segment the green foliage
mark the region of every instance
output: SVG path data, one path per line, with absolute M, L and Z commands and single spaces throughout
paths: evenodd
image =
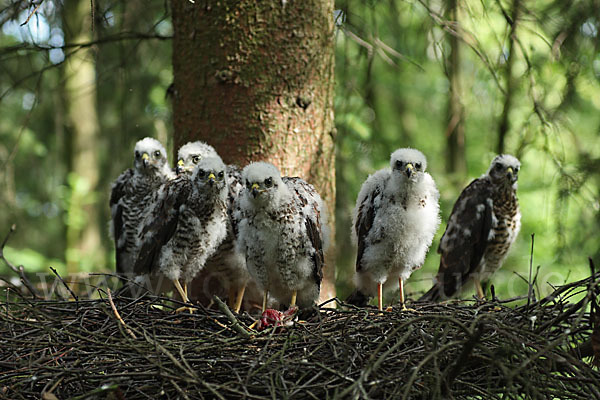
M 99 263 L 87 253 L 81 254 L 74 245 L 83 225 L 89 223 L 91 213 L 99 213 L 102 244 L 100 251 L 110 254 L 112 245 L 108 232 L 110 183 L 133 162 L 132 151 L 135 141 L 145 136 L 155 136 L 169 146 L 170 112 L 166 91 L 172 80 L 170 52 L 170 41 L 152 38 L 172 35 L 168 11 L 162 3 L 132 2 L 96 3 L 94 30 L 97 88 L 97 103 L 101 135 L 98 151 L 100 165 L 88 166 L 99 170 L 100 181 L 97 188 L 85 188 L 86 183 L 71 175 L 72 133 L 65 121 L 64 96 L 68 96 L 63 85 L 62 62 L 65 56 L 77 57 L 79 47 L 65 46 L 64 37 L 71 24 L 62 20 L 62 3 L 43 2 L 26 25 L 20 26 L 35 9 L 26 2 L 12 1 L 10 8 L 7 1 L 0 12 L 0 110 L 0 201 L 7 206 L 0 207 L 0 236 L 13 222 L 19 227 L 9 242 L 14 250 L 10 255 L 20 260 L 22 254 L 37 253 L 66 265 L 67 257 L 82 271 L 114 271 L 114 256 L 107 255 L 108 264 Z M 29 270 L 43 264 L 40 257 Z M 8 272 L 4 265 L 0 265 L 0 275 Z
M 440 261 L 435 251 L 453 204 L 465 184 L 484 172 L 495 154 L 500 118 L 505 104 L 510 23 L 514 1 L 459 2 L 458 25 L 446 20 L 443 1 L 377 1 L 339 0 L 335 6 L 344 12 L 337 20 L 336 45 L 337 202 L 336 211 L 339 295 L 343 297 L 351 291 L 355 252 L 349 236 L 351 214 L 360 185 L 370 173 L 387 165 L 390 153 L 398 147 L 417 147 L 428 156 L 429 169 L 441 192 L 442 224 L 423 268 L 413 275 L 406 288 L 411 292 L 427 289 Z M 77 232 L 86 222 L 86 206 L 100 210 L 104 252 L 112 250 L 107 228 L 110 182 L 132 163 L 131 151 L 135 141 L 144 136 L 156 136 L 171 149 L 171 111 L 166 92 L 172 80 L 171 41 L 155 39 L 173 34 L 168 11 L 161 2 L 96 2 L 94 27 L 98 110 L 101 131 L 100 166 L 100 185 L 96 188 L 84 188 L 70 173 L 70 136 L 64 121 L 61 63 L 65 56 L 77 56 L 77 47 L 64 47 L 64 30 L 70 28 L 61 19 L 61 7 L 44 1 L 27 25 L 20 27 L 34 9 L 29 3 L 14 1 L 14 8 L 2 7 L 0 46 L 0 202 L 0 228 L 16 223 L 19 229 L 11 239 L 7 257 L 33 270 L 66 264 L 65 254 L 71 254 L 85 270 L 113 270 L 113 255 L 107 265 L 91 265 L 85 254 L 74 254 L 68 243 L 68 230 Z M 523 216 L 521 235 L 504 268 L 492 279 L 498 296 L 507 297 L 525 293 L 527 285 L 522 278 L 529 275 L 531 236 L 534 232 L 533 271 L 539 265 L 538 283 L 542 294 L 549 291 L 548 283 L 555 285 L 587 275 L 587 257 L 599 258 L 600 204 L 600 75 L 599 34 L 600 8 L 596 1 L 550 1 L 526 2 L 517 26 L 513 78 L 517 83 L 510 108 L 506 150 L 520 157 L 523 166 L 518 187 Z M 460 38 L 461 102 L 464 108 L 467 174 L 448 173 L 445 158 L 450 83 L 447 74 L 450 33 Z
M 411 276 L 407 289 L 413 292 L 427 289 L 439 265 L 439 257 L 435 251 L 455 199 L 469 181 L 485 172 L 495 153 L 499 120 L 506 94 L 506 58 L 508 54 L 510 25 L 504 15 L 512 15 L 513 2 L 459 2 L 459 26 L 452 30 L 460 39 L 461 101 L 465 109 L 466 160 L 468 171 L 466 176 L 449 174 L 445 165 L 447 113 L 449 82 L 446 72 L 449 50 L 449 30 L 454 26 L 446 20 L 442 2 L 380 2 L 367 5 L 363 2 L 348 0 L 335 4 L 346 13 L 346 22 L 337 33 L 337 75 L 336 122 L 338 129 L 338 196 L 337 223 L 339 284 L 342 297 L 350 291 L 355 252 L 349 244 L 350 218 L 357 192 L 369 173 L 387 165 L 390 153 L 398 147 L 415 147 L 423 151 L 429 159 L 429 170 L 441 191 L 442 225 L 423 268 Z M 529 270 L 531 235 L 535 233 L 533 272 L 540 266 L 537 283 L 542 294 L 548 293 L 551 287 L 589 274 L 587 257 L 597 258 L 599 252 L 598 225 L 599 161 L 600 93 L 598 47 L 598 11 L 584 1 L 573 2 L 566 14 L 562 2 L 529 3 L 518 25 L 514 77 L 518 83 L 509 114 L 510 125 L 506 151 L 517 155 L 523 163 L 519 184 L 519 195 L 523 216 L 521 234 L 503 269 L 492 280 L 497 294 L 502 297 L 526 294 Z M 571 35 L 563 42 L 559 42 L 566 32 Z

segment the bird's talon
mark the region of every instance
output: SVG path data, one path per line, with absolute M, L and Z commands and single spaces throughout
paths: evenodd
M 187 306 L 183 306 L 178 308 L 173 312 L 177 314 L 187 311 L 189 311 L 190 314 L 193 314 L 194 312 L 194 308 Z

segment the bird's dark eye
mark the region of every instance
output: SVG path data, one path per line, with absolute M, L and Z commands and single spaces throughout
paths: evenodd
M 202 178 L 206 175 L 206 171 L 202 169 L 199 169 L 198 174 L 198 176 Z
M 157 149 L 154 153 L 155 158 L 159 158 L 161 156 L 161 152 L 158 150 Z
M 421 170 L 422 166 L 422 164 L 420 163 L 416 163 L 415 166 L 417 170 Z
M 193 156 L 192 161 L 195 165 L 196 164 L 200 161 L 200 156 L 196 155 L 197 156 Z
M 136 151 L 135 152 L 135 158 L 140 158 L 141 156 L 140 152 Z
M 397 163 L 395 164 L 397 168 L 401 168 L 403 164 L 403 162 L 399 160 L 395 162 Z
M 251 189 L 251 185 L 252 186 L 250 182 L 247 180 L 246 183 L 246 187 L 249 189 Z
M 224 177 L 224 171 L 223 173 L 222 171 L 218 173 L 218 177 L 219 179 L 223 179 Z
M 502 165 L 500 164 L 496 164 L 495 167 L 496 170 L 500 171 L 502 169 Z
M 265 183 L 266 187 L 271 187 L 273 184 L 273 179 L 269 177 L 270 178 L 265 179 Z

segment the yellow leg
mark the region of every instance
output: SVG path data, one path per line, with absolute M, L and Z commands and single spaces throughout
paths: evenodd
M 382 292 L 382 283 L 378 283 L 378 310 L 381 311 L 382 311 L 382 304 L 383 306 L 382 297 L 383 297 Z
M 400 276 L 399 281 L 399 292 L 401 308 L 403 311 L 407 309 L 405 303 L 404 288 L 403 281 L 403 280 Z
M 189 303 L 188 289 L 187 282 L 184 282 L 183 286 L 183 290 L 185 294 L 185 296 L 188 300 Z
M 290 308 L 295 306 L 296 304 L 297 295 L 297 291 L 295 289 L 292 293 L 291 301 L 290 306 Z
M 238 313 L 240 312 L 244 295 L 245 291 L 246 285 L 243 285 L 238 289 L 235 304 L 235 312 Z
M 268 289 L 265 289 L 263 298 L 262 311 L 263 313 L 266 309 L 267 305 L 268 293 Z
M 476 290 L 478 299 L 483 300 L 485 299 L 485 296 L 479 279 L 474 279 L 474 283 Z
M 400 276 L 399 281 L 399 292 L 401 308 L 401 311 L 409 311 L 413 312 L 418 313 L 415 309 L 409 308 L 406 307 L 404 291 L 404 287 L 403 280 Z
M 172 282 L 182 298 L 182 300 L 186 303 L 191 303 L 185 291 L 178 280 L 173 280 Z M 193 313 L 193 309 L 189 307 L 180 307 L 175 312 L 180 313 L 178 312 L 184 311 L 187 309 L 191 313 Z
M 185 291 L 178 280 L 174 280 L 172 281 L 174 285 L 181 297 L 184 302 L 188 303 L 190 302 L 186 292 Z

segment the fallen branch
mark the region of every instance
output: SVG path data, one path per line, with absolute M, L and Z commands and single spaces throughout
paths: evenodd
M 231 328 L 239 334 L 246 339 L 252 338 L 250 332 L 245 329 L 238 320 L 233 314 L 229 308 L 218 296 L 214 295 L 213 300 L 217 305 L 220 311 L 224 313 L 231 323 L 232 323 Z

